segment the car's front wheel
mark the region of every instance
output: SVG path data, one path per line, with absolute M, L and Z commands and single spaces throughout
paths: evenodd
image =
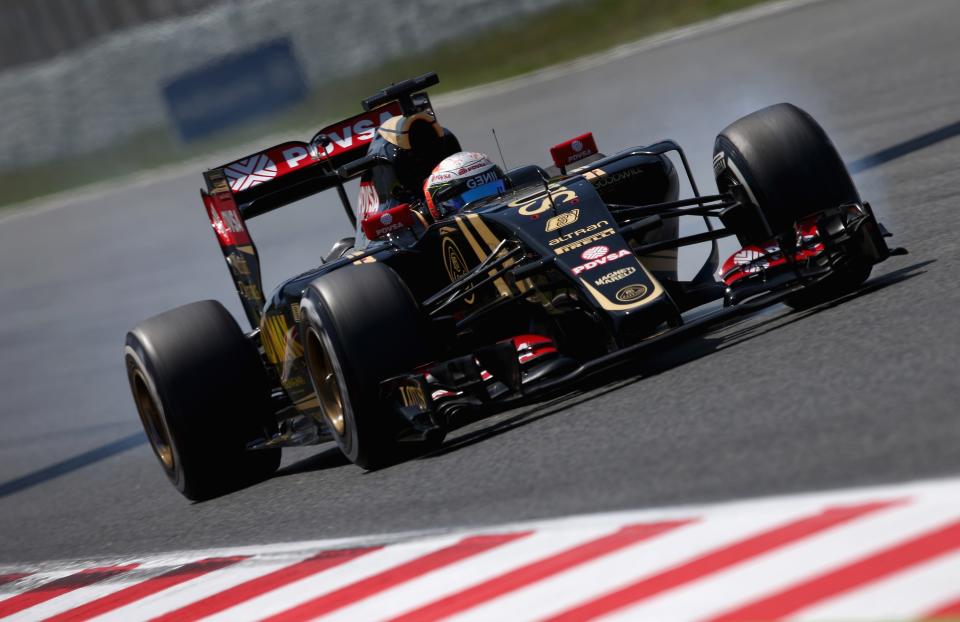
M 822 127 L 807 113 L 792 104 L 782 103 L 759 110 L 732 123 L 717 136 L 714 152 L 714 168 L 719 191 L 732 193 L 740 203 L 724 215 L 724 223 L 735 232 L 743 245 L 762 245 L 772 239 L 787 235 L 796 235 L 796 222 L 819 212 L 844 205 L 860 203 L 860 197 L 840 156 Z M 785 300 L 790 307 L 801 308 L 856 290 L 871 274 L 872 261 L 852 256 L 849 261 L 824 280 Z
M 414 453 L 426 451 L 443 440 L 436 436 L 420 442 L 398 440 L 403 428 L 400 418 L 389 411 L 380 394 L 380 382 L 394 376 L 413 371 L 415 367 L 431 360 L 432 347 L 423 316 L 416 301 L 398 275 L 384 264 L 372 263 L 346 266 L 321 276 L 306 288 L 300 304 L 301 320 L 300 332 L 309 373 L 327 425 L 345 456 L 360 467 L 371 469 L 387 465 Z

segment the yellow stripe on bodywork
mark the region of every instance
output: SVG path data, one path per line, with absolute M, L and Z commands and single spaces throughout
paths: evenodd
M 489 255 L 489 251 L 485 252 L 467 226 L 463 217 L 458 217 L 454 220 L 481 263 Z M 501 297 L 510 297 L 510 291 L 506 283 L 501 276 L 493 281 L 499 292 Z M 493 275 L 497 270 L 491 270 L 488 274 Z M 466 218 L 479 218 L 475 215 L 471 215 Z
M 475 228 L 489 248 L 491 252 L 503 241 L 495 235 L 481 217 L 475 214 L 471 214 L 466 216 L 468 222 Z M 517 286 L 521 293 L 525 293 L 532 286 L 527 280 L 517 281 Z M 509 268 L 515 265 L 515 260 L 511 258 L 504 262 L 504 266 Z

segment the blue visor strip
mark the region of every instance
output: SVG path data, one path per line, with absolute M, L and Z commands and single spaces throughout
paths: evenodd
M 464 204 L 501 193 L 505 190 L 505 184 L 503 180 L 496 180 L 482 185 L 464 192 L 461 196 Z

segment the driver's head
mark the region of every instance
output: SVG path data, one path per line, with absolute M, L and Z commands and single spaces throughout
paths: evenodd
M 459 152 L 444 159 L 436 166 L 424 184 L 424 192 L 428 208 L 434 218 L 440 218 L 460 210 L 467 203 L 504 192 L 505 184 L 503 171 L 484 154 L 472 152 Z

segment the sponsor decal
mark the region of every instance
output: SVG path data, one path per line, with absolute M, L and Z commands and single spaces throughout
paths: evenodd
M 442 242 L 441 247 L 445 269 L 451 282 L 456 281 L 469 271 L 464 257 L 453 238 L 449 237 L 445 237 Z M 463 300 L 468 304 L 473 304 L 476 297 L 472 294 Z
M 235 192 L 243 191 L 276 177 L 277 173 L 277 166 L 266 154 L 258 154 L 236 162 L 223 169 L 230 182 L 231 190 Z
M 626 257 L 632 256 L 631 251 L 624 249 L 598 257 L 571 269 L 574 275 L 578 275 L 583 272 L 588 271 Z M 598 246 L 597 248 L 603 248 L 607 251 L 606 247 Z
M 718 152 L 713 159 L 713 167 L 715 175 L 718 175 L 723 172 L 726 168 L 726 160 L 724 152 Z
M 466 181 L 466 185 L 469 189 L 473 189 L 488 183 L 497 181 L 498 177 L 495 171 L 490 171 L 473 177 L 472 177 Z
M 456 176 L 451 172 L 444 172 L 435 172 L 431 174 L 428 181 L 427 186 L 432 186 L 441 182 L 445 182 L 453 180 Z
M 580 212 L 578 207 L 547 220 L 545 228 L 545 232 L 551 232 L 559 229 L 563 227 L 570 226 L 578 221 Z
M 598 287 L 614 283 L 630 276 L 636 272 L 636 267 L 627 267 L 625 268 L 621 268 L 608 273 L 594 280 L 594 284 Z
M 326 157 L 331 157 L 353 149 L 360 144 L 370 142 L 376 134 L 378 127 L 398 113 L 399 109 L 394 110 L 394 106 L 390 106 L 389 110 L 377 111 L 328 127 L 321 131 L 331 140 L 324 149 Z
M 648 289 L 646 285 L 640 284 L 632 284 L 624 287 L 617 291 L 615 296 L 618 301 L 627 303 L 636 301 L 644 297 L 647 293 Z
M 404 385 L 399 388 L 400 397 L 404 406 L 411 407 L 415 407 L 422 411 L 428 410 L 428 404 L 423 389 L 418 385 Z
M 585 260 L 593 260 L 606 255 L 609 253 L 609 248 L 600 244 L 599 246 L 589 248 L 581 253 L 581 258 Z
M 251 241 L 241 216 L 232 198 L 219 198 L 215 195 L 205 195 L 203 199 L 212 226 L 222 247 L 227 247 L 250 244 Z
M 586 133 L 563 143 L 556 145 L 550 149 L 551 156 L 555 164 L 558 168 L 562 168 L 575 162 L 583 159 L 591 155 L 598 153 L 597 145 L 592 133 Z
M 554 249 L 554 252 L 558 255 L 586 246 L 615 234 L 615 230 L 612 228 L 608 228 L 603 230 Z
M 595 231 L 604 227 L 609 226 L 609 221 L 602 220 L 598 222 L 576 230 L 553 239 L 548 242 L 548 246 L 555 246 L 569 240 L 574 239 L 591 232 Z
M 366 237 L 371 240 L 379 239 L 389 233 L 410 227 L 414 224 L 412 213 L 408 204 L 401 204 L 383 212 L 371 214 L 361 221 L 361 227 Z
M 402 223 L 397 222 L 390 225 L 379 228 L 375 230 L 375 234 L 376 238 L 382 237 L 388 233 L 399 230 L 404 228 Z
M 363 218 L 378 211 L 380 206 L 379 197 L 372 182 L 366 181 L 360 183 L 358 203 L 358 208 L 361 218 Z
M 769 266 L 769 262 L 763 261 L 750 265 L 753 262 L 763 256 L 760 251 L 748 249 L 743 249 L 735 254 L 732 258 L 734 264 L 738 266 L 742 266 L 742 272 L 750 274 L 759 272 L 765 269 Z
M 536 216 L 553 208 L 555 202 L 558 206 L 564 203 L 575 204 L 579 202 L 579 198 L 575 192 L 561 185 L 557 185 L 551 191 L 549 196 L 537 197 L 526 199 L 519 199 L 508 204 L 509 207 L 517 207 L 519 214 L 526 216 L 532 217 Z
M 464 167 L 460 168 L 457 173 L 458 176 L 462 176 L 468 174 L 469 172 L 484 168 L 488 164 L 482 161 L 480 162 L 476 162 Z
M 616 184 L 624 180 L 640 174 L 642 172 L 637 168 L 629 168 L 610 175 L 603 175 L 590 178 L 595 188 L 601 188 Z

